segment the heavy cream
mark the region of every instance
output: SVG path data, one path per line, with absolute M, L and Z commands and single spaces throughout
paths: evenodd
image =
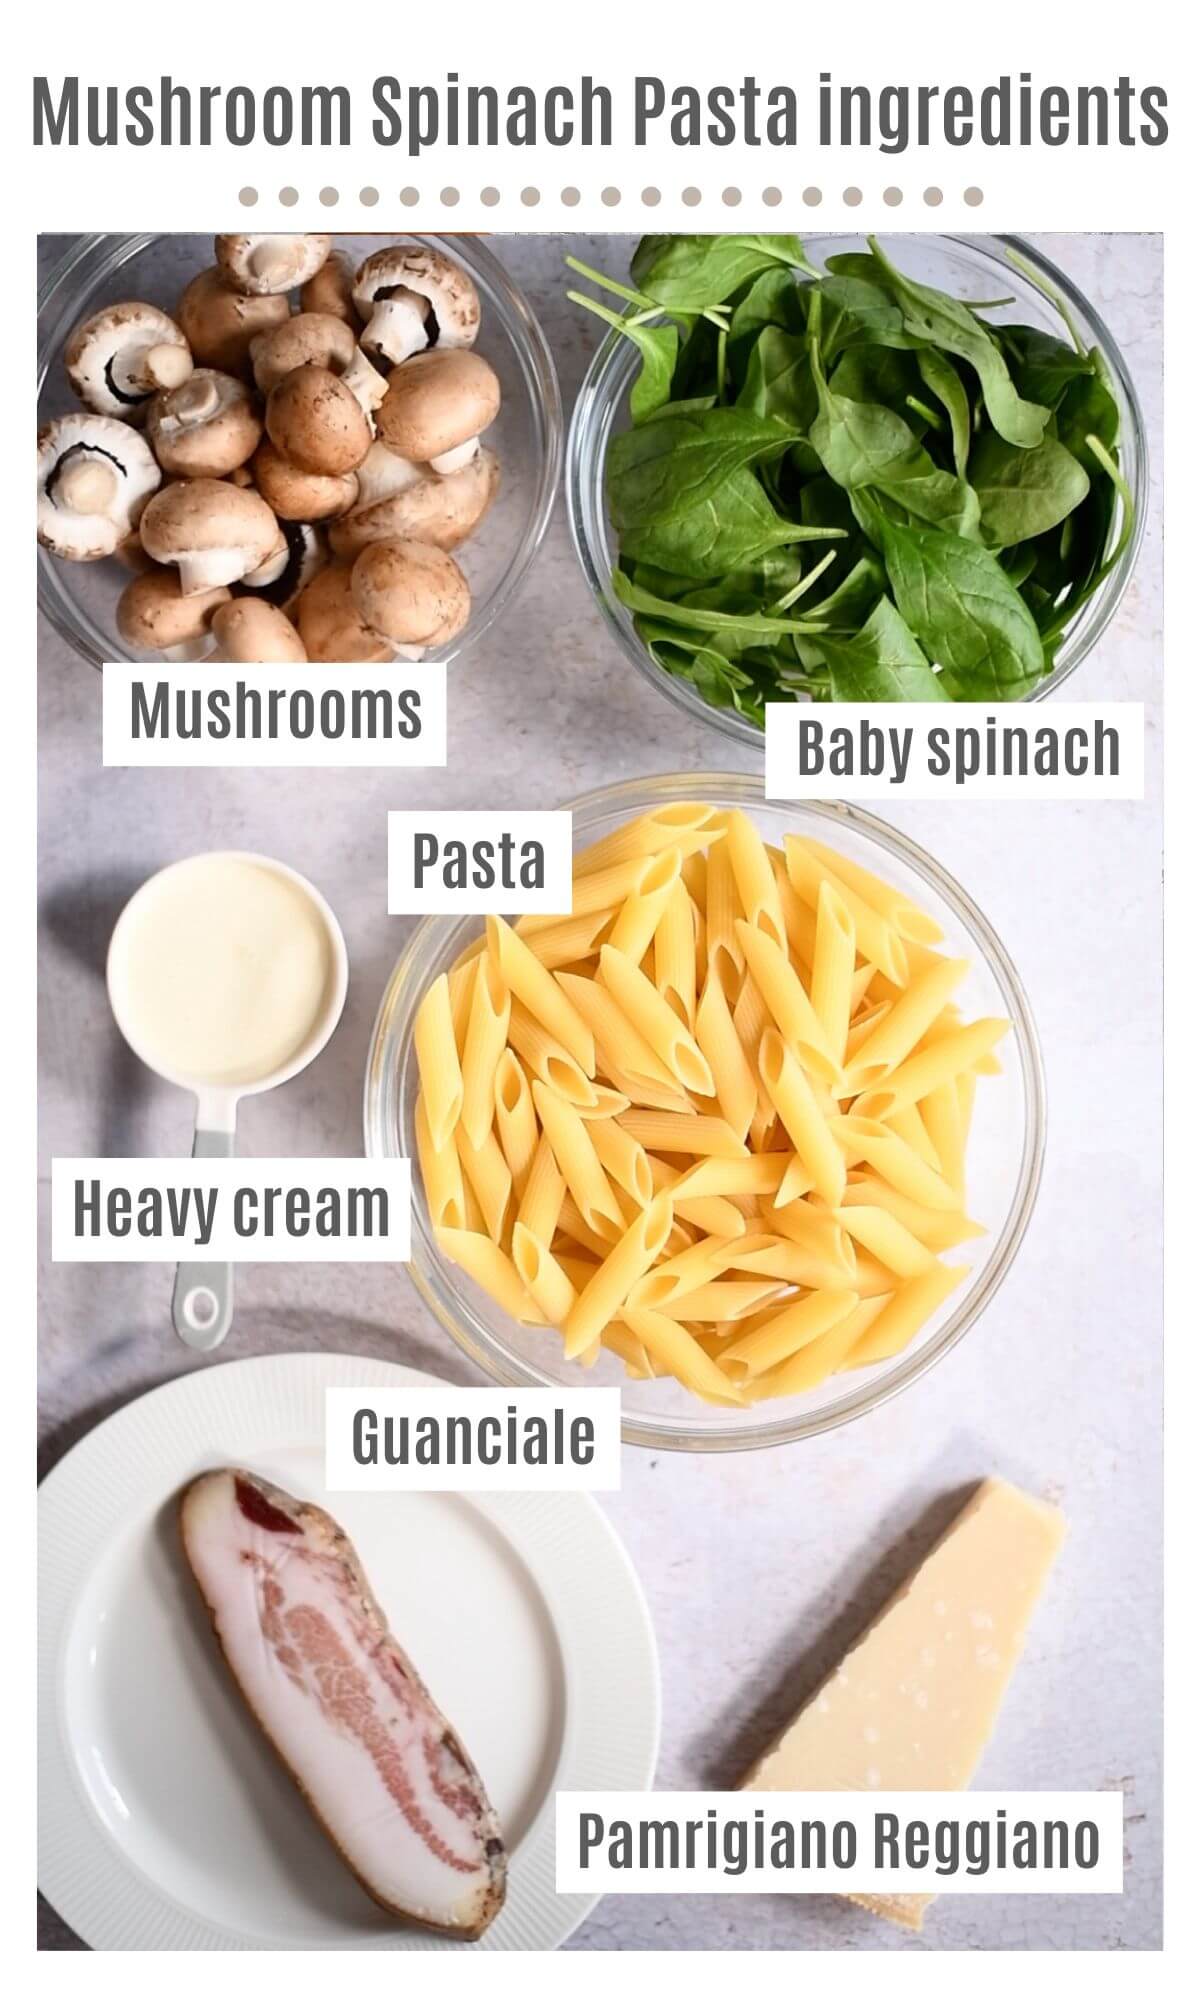
M 108 972 L 111 1001 L 123 1031 L 144 1060 L 160 1073 L 180 1082 L 212 1088 L 249 1088 L 286 1069 L 310 1040 L 329 997 L 333 975 L 331 931 L 304 883 L 250 855 L 216 853 L 197 856 L 168 868 L 149 880 L 127 906 L 114 934 Z

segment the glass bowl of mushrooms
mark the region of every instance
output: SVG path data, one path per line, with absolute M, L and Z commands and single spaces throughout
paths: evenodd
M 352 661 L 458 657 L 497 619 L 528 571 L 548 525 L 562 460 L 562 411 L 553 360 L 532 309 L 491 251 L 475 238 L 248 235 L 92 235 L 73 240 L 39 295 L 38 427 L 39 605 L 55 629 L 91 664 L 139 658 Z

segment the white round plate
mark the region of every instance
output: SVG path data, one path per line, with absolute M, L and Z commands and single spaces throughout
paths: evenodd
M 652 1625 L 630 1561 L 599 1508 L 587 1495 L 331 1494 L 323 1491 L 324 1389 L 430 1385 L 432 1378 L 389 1362 L 304 1353 L 243 1360 L 192 1373 L 142 1397 L 91 1432 L 46 1479 L 40 1494 L 40 1887 L 64 1919 L 95 1949 L 553 1949 L 573 1932 L 598 1899 L 554 1891 L 554 1796 L 556 1789 L 641 1790 L 652 1784 L 658 1741 L 660 1689 Z M 203 1468 L 238 1462 L 330 1510 L 349 1532 L 398 1637 L 468 1746 L 497 1809 L 511 1857 L 506 1905 L 482 1940 L 468 1947 L 399 1926 L 365 1898 L 315 1824 L 240 1701 L 178 1550 L 174 1503 L 180 1488 Z

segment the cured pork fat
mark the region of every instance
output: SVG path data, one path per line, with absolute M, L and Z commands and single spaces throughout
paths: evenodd
M 202 1475 L 183 1492 L 179 1511 L 184 1551 L 229 1667 L 245 1700 L 322 1826 L 368 1894 L 384 1909 L 435 1930 L 466 1939 L 480 1937 L 505 1901 L 506 1857 L 494 1811 L 471 1759 L 393 1635 L 348 1538 L 328 1514 L 243 1470 L 225 1469 Z

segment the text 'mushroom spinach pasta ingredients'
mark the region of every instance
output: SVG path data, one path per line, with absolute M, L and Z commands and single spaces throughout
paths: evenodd
M 1010 1024 L 1002 1018 L 965 1019 L 956 997 L 971 967 L 940 950 L 941 928 L 898 889 L 837 850 L 795 834 L 769 848 L 747 814 L 684 801 L 632 820 L 575 857 L 572 912 L 487 920 L 485 933 L 428 989 L 413 1033 L 420 1085 L 414 1124 L 425 1198 L 437 1246 L 517 1322 L 557 1330 L 567 1358 L 589 1367 L 608 1349 L 637 1381 L 671 1376 L 702 1400 L 736 1407 L 809 1392 L 834 1374 L 883 1362 L 907 1347 L 967 1274 L 947 1253 L 983 1232 L 966 1212 L 966 1161 L 976 1082 L 999 1067 L 994 1051 Z
M 1026 700 L 1053 669 L 1064 632 L 1119 561 L 1133 531 L 1134 505 L 1120 470 L 1119 407 L 1099 349 L 1085 349 L 1063 304 L 1014 250 L 1008 255 L 1062 313 L 1065 337 L 988 316 L 1011 300 L 964 301 L 911 279 L 872 237 L 862 252 L 832 254 L 820 270 L 795 236 L 646 236 L 635 250 L 628 284 L 567 258 L 572 269 L 615 296 L 615 307 L 574 290 L 570 295 L 636 345 L 641 360 L 629 397 L 630 428 L 612 437 L 605 466 L 606 500 L 620 550 L 613 585 L 650 654 L 667 673 L 691 683 L 706 702 L 763 725 L 765 702 L 803 698 L 859 701 Z

